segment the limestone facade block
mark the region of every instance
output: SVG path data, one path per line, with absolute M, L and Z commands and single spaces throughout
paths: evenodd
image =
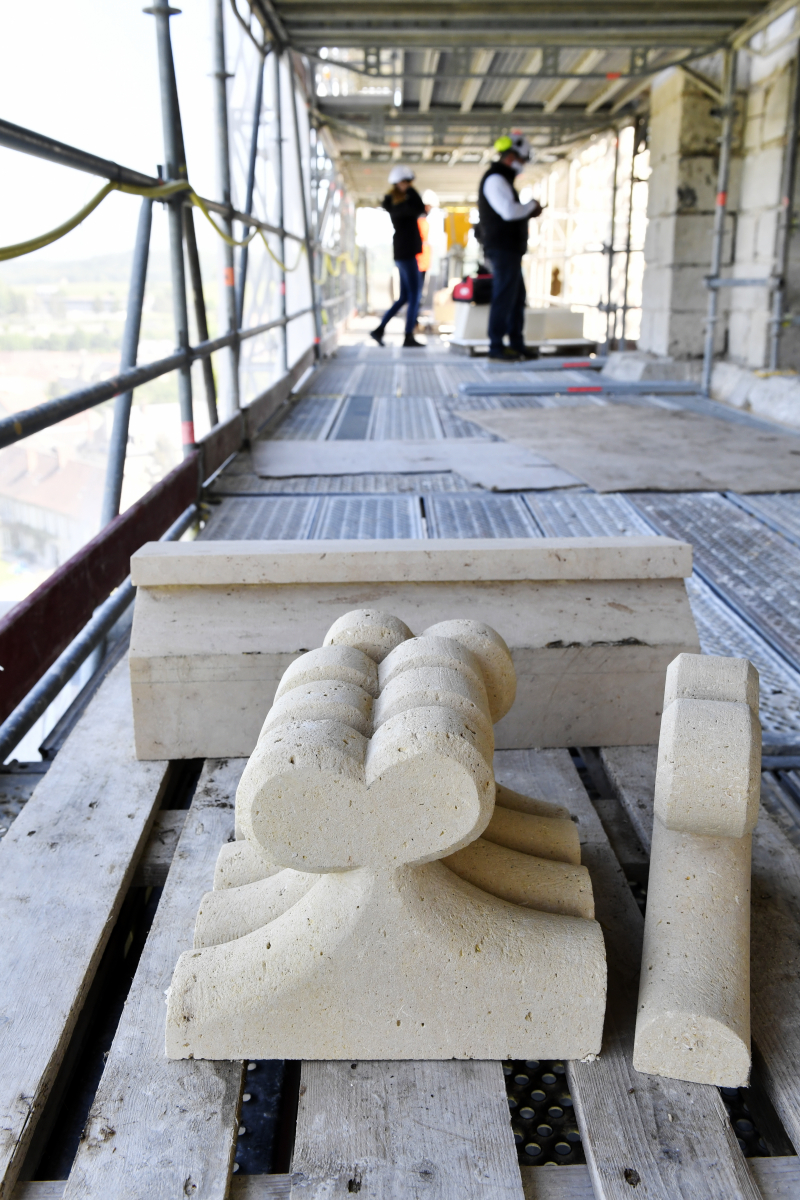
M 484 1058 L 498 1055 L 584 1057 L 600 1050 L 605 1002 L 605 953 L 587 870 L 581 866 L 577 830 L 562 808 L 494 786 L 490 702 L 498 715 L 514 689 L 511 656 L 502 638 L 483 622 L 451 621 L 386 653 L 385 631 L 403 632 L 388 613 L 371 609 L 343 615 L 324 639 L 329 647 L 344 630 L 349 648 L 380 662 L 387 685 L 352 711 L 362 725 L 367 701 L 373 706 L 366 734 L 341 722 L 341 690 L 357 684 L 317 679 L 282 688 L 276 705 L 285 716 L 294 701 L 300 720 L 267 720 L 237 790 L 237 842 L 222 847 L 213 891 L 203 896 L 195 927 L 195 948 L 179 958 L 168 995 L 166 1053 L 173 1058 Z M 384 700 L 409 684 L 416 702 L 395 712 Z M 489 726 L 489 744 L 461 706 L 465 695 Z M 309 680 L 301 658 L 290 672 L 295 681 Z M 560 1003 L 544 999 L 557 980 Z M 342 669 L 343 656 L 328 656 L 332 670 Z M 312 713 L 306 709 L 309 688 L 314 689 Z M 323 659 L 309 652 L 313 672 Z
M 434 628 L 456 611 L 486 625 L 500 624 L 509 640 L 514 677 L 489 676 L 487 694 L 493 715 L 505 711 L 494 732 L 497 747 L 646 744 L 657 741 L 665 669 L 677 653 L 699 649 L 683 578 L 691 571 L 690 548 L 669 539 L 656 538 L 465 540 L 457 547 L 440 541 L 377 543 L 373 559 L 361 543 L 327 543 L 323 554 L 306 543 L 166 543 L 144 548 L 133 560 L 137 590 L 130 658 L 137 754 L 142 758 L 247 757 L 253 751 L 270 705 L 296 688 L 324 681 L 356 687 L 375 698 L 381 670 L 404 662 L 406 639 L 377 664 L 360 648 L 340 643 L 321 647 L 332 616 L 367 604 L 389 608 L 409 631 L 448 640 L 449 634 Z M 452 659 L 448 670 L 467 670 L 464 663 Z M 460 642 L 465 663 L 474 649 Z

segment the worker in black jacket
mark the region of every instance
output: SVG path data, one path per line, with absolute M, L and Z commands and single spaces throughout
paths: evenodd
M 411 184 L 416 176 L 410 167 L 398 165 L 392 168 L 389 177 L 391 191 L 385 196 L 382 206 L 389 214 L 394 228 L 393 247 L 394 257 L 400 276 L 400 296 L 383 316 L 379 325 L 370 335 L 379 345 L 383 345 L 383 337 L 387 323 L 403 306 L 407 304 L 404 347 L 419 347 L 424 344 L 415 340 L 414 335 L 421 295 L 421 278 L 416 257 L 422 250 L 422 241 L 417 219 L 425 213 L 425 206 L 421 197 Z
M 528 248 L 528 218 L 540 216 L 542 209 L 536 200 L 521 204 L 513 182 L 530 158 L 530 147 L 527 139 L 520 134 L 498 138 L 494 147 L 501 157 L 485 172 L 479 187 L 478 206 L 483 247 L 492 269 L 492 296 L 489 320 L 489 358 L 510 361 L 536 356 L 526 348 L 524 341 L 524 313 L 526 294 L 522 270 L 522 258 Z M 504 336 L 508 336 L 509 346 L 504 345 Z

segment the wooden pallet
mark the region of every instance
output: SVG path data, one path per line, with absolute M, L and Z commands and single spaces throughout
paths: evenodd
M 567 1066 L 589 1167 L 518 1168 L 500 1064 L 488 1062 L 303 1063 L 292 1176 L 232 1177 L 245 1064 L 166 1060 L 163 1051 L 165 993 L 179 952 L 189 947 L 200 897 L 211 885 L 219 845 L 233 832 L 233 798 L 244 760 L 207 760 L 188 812 L 159 809 L 169 765 L 135 761 L 126 663 L 110 674 L 0 846 L 0 894 L 8 921 L 0 950 L 0 975 L 5 985 L 0 1024 L 0 1199 L 153 1200 L 283 1197 L 381 1197 L 567 1200 L 627 1198 L 757 1200 L 800 1195 L 796 1158 L 744 1160 L 717 1089 L 638 1075 L 630 1065 L 643 920 L 599 817 L 566 750 L 498 752 L 497 778 L 522 791 L 567 804 L 577 820 L 609 954 L 609 1003 L 603 1052 L 595 1061 Z M 124 1009 L 70 1177 L 66 1182 L 15 1184 L 125 892 L 131 883 L 165 883 L 162 897 Z M 767 933 L 796 948 L 798 853 L 776 824 L 765 818 L 758 830 L 754 893 L 780 898 L 754 902 L 756 941 L 764 946 L 763 985 L 754 989 L 754 1026 L 773 1101 L 794 1141 L 799 1138 L 794 1048 L 797 1031 L 795 986 L 771 966 Z M 646 756 L 608 750 L 604 762 L 642 840 L 653 789 L 645 771 Z M 777 1044 L 789 1046 L 789 1058 L 778 1059 Z M 766 1036 L 770 1012 L 774 1037 Z

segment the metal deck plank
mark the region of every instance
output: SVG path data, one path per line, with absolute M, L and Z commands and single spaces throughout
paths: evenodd
M 496 495 L 488 494 L 451 495 L 431 494 L 424 499 L 429 536 L 438 538 L 541 537 L 541 532 L 521 497 L 514 495 Z
M 308 536 L 317 539 L 424 538 L 424 534 L 419 496 L 364 495 L 360 496 L 329 496 L 320 500 L 318 513 L 313 529 Z
M 632 498 L 646 518 L 660 531 L 693 543 L 695 567 L 698 573 L 794 667 L 800 670 L 800 549 L 717 493 L 666 494 L 662 493 L 633 493 Z
M 235 791 L 246 760 L 209 760 L 204 767 L 171 865 L 166 884 L 107 1061 L 64 1194 L 64 1200 L 164 1200 L 196 1195 L 204 1200 L 226 1200 L 232 1169 L 245 1064 L 239 1061 L 167 1060 L 164 1050 L 165 998 L 179 954 L 192 947 L 194 924 L 202 895 L 212 887 L 214 869 L 220 846 L 233 836 Z
M 791 668 L 782 657 L 697 576 L 693 575 L 687 582 L 687 589 L 703 653 L 750 658 L 759 671 L 761 682 L 761 716 L 766 728 L 777 733 L 794 734 L 800 732 L 800 675 Z M 600 495 L 588 492 L 552 492 L 524 496 L 526 502 L 546 536 L 596 536 L 649 534 L 653 529 L 628 497 L 611 493 Z
M 629 1200 L 632 1195 L 650 1200 L 755 1200 L 761 1195 L 749 1172 L 718 1089 L 634 1072 L 632 1056 L 644 920 L 567 750 L 498 751 L 494 760 L 497 779 L 522 793 L 565 804 L 578 822 L 583 860 L 592 877 L 597 918 L 603 928 L 609 967 L 609 992 L 602 1052 L 593 1062 L 569 1062 L 568 1075 L 597 1200 Z
M 233 497 L 224 498 L 212 515 L 199 537 L 203 540 L 256 540 L 301 539 L 309 537 L 320 502 L 316 497 Z
M 453 471 L 398 473 L 377 472 L 364 474 L 279 477 L 261 477 L 254 474 L 228 477 L 213 488 L 213 494 L 220 496 L 249 495 L 330 494 L 342 493 L 357 494 L 363 493 L 390 494 L 441 492 L 461 492 L 473 490 L 473 486 Z
M 126 660 L 111 672 L 0 844 L 0 909 L 3 914 L 0 965 L 4 997 L 0 1011 L 0 1197 L 8 1197 L 61 1062 L 150 829 L 168 764 L 164 762 L 138 762 L 134 750 L 130 687 Z
M 757 1048 L 760 1079 L 795 1147 L 800 1148 L 800 942 L 800 855 L 763 804 L 753 838 L 751 921 L 751 1014 L 753 1042 Z M 641 840 L 648 852 L 652 838 L 653 808 L 657 754 L 655 747 L 609 747 L 600 752 L 608 775 Z

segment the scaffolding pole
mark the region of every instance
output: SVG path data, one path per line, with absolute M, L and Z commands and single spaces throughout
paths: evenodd
M 724 71 L 722 123 L 716 200 L 715 204 L 710 279 L 718 280 L 721 268 L 734 119 L 735 113 L 736 51 L 728 47 L 724 54 Z M 702 390 L 706 396 L 710 394 L 716 326 L 718 319 L 719 289 L 712 286 L 709 290 L 702 379 Z
M 276 162 L 278 180 L 276 192 L 278 208 L 278 227 L 284 229 L 284 171 L 281 68 L 282 54 L 276 54 L 274 58 L 275 66 L 275 108 L 277 153 Z M 286 280 L 285 261 L 286 249 L 284 236 L 280 236 L 279 242 L 280 272 L 280 315 L 286 317 Z M 284 374 L 288 369 L 288 325 L 284 322 L 282 329 L 282 367 Z M 302 168 L 300 169 L 301 197 L 303 193 Z M 292 78 L 290 73 L 290 88 L 292 85 Z M 298 157 L 300 152 L 298 144 Z
M 221 0 L 213 0 L 214 34 L 215 121 L 220 198 L 227 211 L 222 220 L 222 229 L 229 239 L 233 238 L 232 204 L 227 97 L 227 81 L 229 77 L 226 68 L 223 4 Z M 237 330 L 237 311 L 235 285 L 234 248 L 229 242 L 223 242 L 223 307 L 227 320 L 227 332 L 231 333 Z M 227 418 L 240 408 L 238 369 L 239 347 L 234 342 L 227 351 L 230 393 L 227 399 Z
M 300 143 L 295 74 L 293 61 L 290 50 L 288 54 L 291 104 L 298 168 L 304 236 L 315 327 L 315 356 L 319 359 L 320 353 L 322 328 L 320 306 L 315 279 L 314 247 L 311 239 L 308 206 L 302 162 L 302 148 Z
M 152 200 L 144 197 L 140 208 L 130 281 L 125 325 L 120 360 L 120 371 L 136 366 L 147 272 L 152 220 Z M 101 515 L 101 527 L 105 526 L 119 513 L 129 430 L 133 391 L 127 390 L 115 399 L 113 423 L 108 455 Z
M 252 209 L 259 137 L 263 102 L 263 86 L 266 56 L 269 50 L 261 52 L 261 59 L 258 70 L 249 155 L 246 189 L 245 211 L 249 213 Z M 247 271 L 249 245 L 244 245 L 240 252 L 236 294 L 236 316 L 237 328 L 242 329 L 244 316 L 244 299 Z M 242 225 L 242 241 L 246 238 L 251 226 Z
M 203 290 L 202 277 L 194 223 L 194 215 L 192 209 L 184 206 L 183 211 L 184 232 L 186 247 L 186 258 L 188 263 L 192 290 L 198 341 L 203 342 L 209 340 L 208 325 Z M 218 425 L 218 418 L 215 381 L 211 360 L 209 356 L 201 361 L 210 426 Z
M 773 293 L 769 362 L 769 370 L 778 370 L 780 341 L 785 310 L 794 202 L 794 196 L 797 155 L 798 127 L 800 122 L 800 47 L 793 64 L 792 92 L 789 110 L 783 166 L 781 194 L 781 205 L 778 216 L 775 262 L 775 285 Z
M 616 335 L 616 309 L 614 309 L 612 318 L 612 297 L 615 231 L 616 221 L 616 203 L 620 132 L 616 129 L 615 135 L 614 166 L 613 170 L 611 204 L 611 223 L 608 250 L 607 305 L 607 320 L 606 353 L 610 352 L 612 337 L 612 319 L 613 321 L 613 334 Z
M 153 6 L 145 10 L 156 18 L 159 78 L 165 158 L 164 172 L 166 181 L 186 180 L 187 176 L 169 25 L 170 16 L 181 11 L 169 6 L 167 0 L 154 0 Z M 188 353 L 189 336 L 183 244 L 182 202 L 176 198 L 167 204 L 169 227 L 170 257 L 176 348 L 178 352 Z M 178 368 L 178 386 L 183 450 L 185 457 L 193 452 L 195 441 L 190 361 Z

